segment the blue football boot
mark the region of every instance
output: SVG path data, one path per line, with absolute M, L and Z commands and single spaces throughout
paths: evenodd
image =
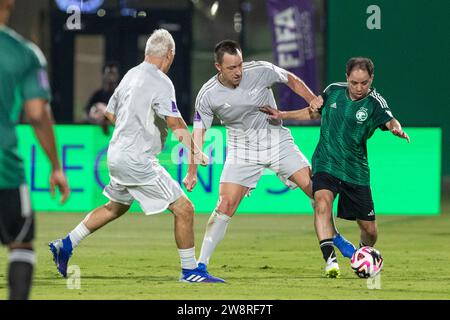
M 55 240 L 49 243 L 49 247 L 51 252 L 53 256 L 53 260 L 56 266 L 59 273 L 65 278 L 67 277 L 67 272 L 68 262 L 72 254 L 72 244 L 69 237 L 65 237 L 67 238 Z

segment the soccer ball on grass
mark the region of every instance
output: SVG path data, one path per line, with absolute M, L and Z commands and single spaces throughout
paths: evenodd
M 365 278 L 374 277 L 379 274 L 383 266 L 383 259 L 379 251 L 372 247 L 366 246 L 356 250 L 351 259 L 351 267 L 360 278 Z

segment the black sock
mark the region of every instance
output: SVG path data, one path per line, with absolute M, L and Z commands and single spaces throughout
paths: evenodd
M 330 237 L 330 239 L 325 239 L 319 242 L 320 246 L 325 262 L 328 262 L 328 259 L 334 259 L 335 262 L 337 262 L 335 251 L 334 250 L 333 241 Z
M 34 265 L 34 252 L 31 250 L 27 250 L 21 249 L 19 250 L 13 250 L 10 255 L 9 269 L 8 272 L 9 296 L 9 300 L 27 300 L 29 296 L 32 280 L 33 271 Z

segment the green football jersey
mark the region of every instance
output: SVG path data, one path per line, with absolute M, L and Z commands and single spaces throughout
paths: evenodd
M 15 128 L 20 116 L 23 104 L 25 101 L 37 98 L 42 98 L 50 101 L 50 93 L 46 67 L 46 61 L 41 51 L 33 44 L 27 41 L 11 29 L 5 26 L 0 26 L 0 137 L 0 189 L 16 188 L 25 181 L 24 176 L 22 160 L 18 154 L 17 149 L 17 138 Z
M 367 96 L 361 100 L 352 101 L 348 94 L 347 83 L 333 83 L 326 88 L 323 94 L 324 103 L 321 112 L 322 118 L 321 122 L 320 139 L 312 158 L 313 173 L 326 172 L 345 182 L 366 186 L 370 185 L 370 173 L 368 162 L 366 142 L 378 127 L 386 131 L 385 123 L 391 120 L 393 116 L 384 98 L 372 88 Z

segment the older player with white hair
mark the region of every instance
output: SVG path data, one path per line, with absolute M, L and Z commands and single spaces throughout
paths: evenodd
M 169 127 L 177 137 L 190 150 L 192 146 L 198 161 L 205 166 L 207 158 L 193 142 L 186 125 L 177 108 L 174 87 L 167 75 L 175 56 L 175 43 L 170 33 L 163 29 L 155 30 L 148 40 L 145 51 L 145 61 L 128 71 L 116 89 L 108 104 L 105 115 L 116 126 L 108 148 L 107 161 L 111 181 L 105 188 L 103 194 L 110 199 L 108 203 L 94 210 L 73 230 L 65 238 L 53 241 L 49 244 L 58 270 L 63 277 L 67 277 L 67 265 L 73 251 L 86 236 L 126 213 L 135 199 L 147 215 L 159 213 L 168 209 L 175 215 L 175 238 L 180 257 L 182 270 L 180 281 L 191 282 L 221 282 L 222 280 L 211 276 L 205 271 L 198 269 L 195 254 L 193 225 L 194 213 L 193 205 L 183 192 L 178 183 L 173 180 L 156 158 L 163 148 Z

